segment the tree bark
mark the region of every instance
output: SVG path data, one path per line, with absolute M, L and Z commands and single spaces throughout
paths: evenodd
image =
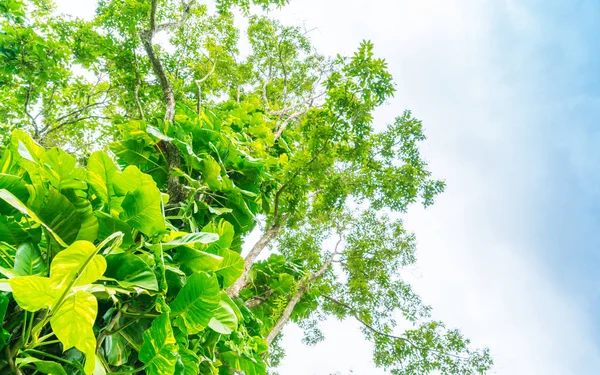
M 281 224 L 272 224 L 255 244 L 245 259 L 244 271 L 238 280 L 226 291 L 231 298 L 237 298 L 240 292 L 245 286 L 247 283 L 246 278 L 252 266 L 256 259 L 264 249 L 277 235 L 281 229 Z

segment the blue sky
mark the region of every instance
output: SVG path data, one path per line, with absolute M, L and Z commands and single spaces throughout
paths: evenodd
M 458 0 L 386 1 L 318 1 L 304 0 L 283 11 L 284 19 L 307 22 L 307 28 L 318 27 L 313 38 L 326 52 L 349 51 L 363 38 L 372 39 L 378 53 L 387 59 L 398 84 L 397 97 L 378 113 L 377 122 L 384 124 L 407 107 L 423 120 L 429 139 L 424 149 L 433 170 L 448 182 L 448 188 L 434 207 L 425 211 L 415 208 L 405 221 L 418 235 L 420 260 L 417 269 L 409 272 L 424 298 L 434 309 L 434 314 L 452 326 L 460 327 L 476 344 L 490 346 L 497 363 L 494 373 L 503 375 L 548 374 L 597 374 L 600 370 L 598 277 L 600 234 L 598 186 L 600 182 L 597 120 L 598 108 L 598 49 L 595 42 L 599 31 L 600 1 L 480 1 Z M 351 347 L 349 325 L 327 327 L 330 338 L 320 347 L 290 354 L 281 374 L 301 374 L 308 366 L 301 361 L 310 353 L 328 358 L 308 369 L 311 374 L 327 374 L 336 368 L 342 373 L 372 373 L 367 363 L 357 359 L 369 355 L 367 345 L 349 356 L 341 353 Z M 288 342 L 290 347 L 298 340 L 299 332 L 290 328 Z
M 376 122 L 380 127 L 408 108 L 423 121 L 429 139 L 422 148 L 436 175 L 447 180 L 448 189 L 429 210 L 413 209 L 406 218 L 406 225 L 417 234 L 419 266 L 404 272 L 434 311 L 435 317 L 463 330 L 479 346 L 489 346 L 497 364 L 493 373 L 500 375 L 593 375 L 600 373 L 600 230 L 600 126 L 600 52 L 597 40 L 600 33 L 600 1 L 510 0 L 291 0 L 291 5 L 273 14 L 289 24 L 305 24 L 315 44 L 323 54 L 351 54 L 363 38 L 373 40 L 378 54 L 386 59 L 397 83 L 398 95 L 377 113 Z M 327 339 L 312 349 L 301 345 L 299 328 L 286 327 L 284 343 L 288 353 L 279 371 L 283 375 L 369 374 L 385 373 L 372 368 L 369 344 L 363 341 L 355 323 L 327 321 L 323 324 Z M 63 11 L 79 14 L 90 14 L 92 0 L 57 0 Z

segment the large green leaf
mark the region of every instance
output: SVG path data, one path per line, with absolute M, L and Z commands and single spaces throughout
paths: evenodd
M 45 179 L 51 183 L 58 191 L 62 191 L 64 189 L 85 189 L 87 186 L 84 181 L 85 177 L 85 171 L 76 165 L 76 159 L 59 148 L 52 148 L 43 155 L 41 162 L 46 167 L 44 175 Z
M 127 194 L 121 205 L 123 211 L 120 215 L 120 219 L 124 221 L 132 227 L 149 236 L 153 236 L 158 233 L 165 230 L 165 224 L 161 206 L 161 194 L 155 184 L 143 184 L 142 186 Z
M 106 259 L 107 265 L 107 269 L 105 273 L 105 277 L 111 278 L 117 281 L 121 286 L 126 287 L 135 286 L 150 290 L 158 290 L 158 285 L 156 277 L 152 270 L 142 259 L 135 255 L 130 253 L 122 253 L 107 256 Z
M 211 252 L 218 255 L 223 255 L 224 252 L 229 249 L 231 245 L 235 235 L 235 230 L 232 224 L 224 220 L 221 220 L 218 225 L 211 223 L 206 226 L 202 229 L 204 231 L 218 234 L 219 238 L 218 240 L 212 243 L 207 247 L 206 251 Z
M 177 249 L 177 261 L 179 262 L 181 270 L 185 272 L 187 275 L 191 275 L 197 272 L 203 271 L 204 272 L 209 272 L 216 271 L 220 266 L 223 261 L 222 257 L 199 250 L 186 247 L 181 247 Z
M 134 166 L 130 165 L 121 172 L 116 172 L 111 175 L 111 185 L 116 196 L 125 196 L 127 193 L 135 190 L 141 186 L 146 185 L 156 185 L 151 176 L 144 173 Z
M 0 215 L 0 240 L 7 243 L 11 245 L 18 245 L 25 242 L 29 241 L 30 237 L 28 233 L 20 227 L 20 225 L 16 223 L 9 217 Z
M 208 185 L 210 189 L 215 190 L 220 190 L 222 185 L 222 180 L 220 174 L 221 168 L 219 164 L 212 156 L 208 155 L 204 155 L 203 158 L 202 169 L 202 173 L 203 181 Z
M 227 335 L 231 333 L 237 329 L 239 320 L 241 317 L 241 313 L 235 303 L 230 299 L 226 293 L 221 293 L 221 299 L 213 317 L 208 324 L 210 328 L 219 333 Z
M 38 276 L 22 276 L 9 279 L 8 282 L 11 288 L 15 300 L 22 309 L 32 312 L 52 306 L 57 300 L 59 291 L 52 285 L 49 278 Z
M 146 365 L 146 374 L 151 375 L 171 375 L 174 373 L 177 360 L 177 345 L 170 322 L 169 314 L 163 314 L 153 320 L 151 327 L 143 335 L 143 343 L 138 356 L 140 361 Z
M 134 244 L 134 240 L 132 235 L 132 231 L 131 227 L 121 220 L 103 212 L 96 212 L 95 215 L 98 221 L 99 228 L 98 233 L 98 240 L 102 241 L 107 238 L 114 233 L 119 232 L 125 233 L 122 239 L 122 245 L 126 247 Z
M 179 354 L 181 358 L 182 362 L 184 366 L 184 370 L 183 375 L 195 375 L 199 374 L 199 368 L 200 360 L 196 354 L 192 351 L 186 348 L 179 348 Z
M 229 351 L 221 353 L 221 357 L 224 359 L 228 366 L 234 370 L 243 371 L 245 375 L 266 375 L 266 365 L 262 359 L 258 357 L 252 358 Z
M 173 317 L 177 317 L 177 324 L 184 327 L 188 333 L 193 334 L 197 333 L 204 329 L 208 324 L 213 316 L 221 298 L 220 299 L 219 285 L 216 276 L 201 272 L 198 272 L 189 277 L 186 283 L 174 301 L 170 305 Z
M 86 240 L 92 242 L 98 238 L 99 226 L 98 221 L 94 214 L 91 204 L 88 199 L 78 196 L 75 190 L 64 190 L 63 193 L 73 205 L 80 218 L 80 227 L 75 240 Z
M 217 274 L 221 276 L 223 283 L 223 287 L 226 288 L 234 284 L 236 281 L 242 274 L 244 270 L 245 263 L 244 259 L 237 252 L 230 250 L 226 250 L 223 254 L 223 261 L 216 270 Z
M 111 158 L 103 151 L 97 151 L 92 154 L 88 160 L 87 169 L 88 174 L 87 177 L 87 181 L 90 185 L 97 196 L 104 202 L 108 204 L 110 203 L 110 198 L 114 193 L 112 186 L 111 178 L 118 170 Z
M 90 284 L 100 278 L 106 270 L 107 266 L 105 258 L 97 253 L 96 247 L 90 242 L 86 241 L 76 241 L 70 246 L 56 255 L 51 263 L 50 274 L 53 284 L 62 287 L 66 284 L 74 282 L 73 286 L 81 286 Z
M 4 189 L 0 189 L 0 199 L 2 199 L 8 203 L 20 212 L 26 215 L 36 222 L 40 224 L 46 228 L 53 236 L 59 244 L 66 247 L 67 245 L 59 235 L 55 232 L 51 226 L 47 224 L 31 210 L 22 202 L 8 191 Z
M 38 247 L 31 243 L 23 243 L 17 249 L 14 264 L 14 270 L 23 276 L 30 275 L 46 275 L 47 271 L 46 263 L 42 256 Z
M 18 164 L 28 172 L 31 180 L 35 183 L 42 183 L 44 179 L 41 175 L 41 161 L 45 153 L 45 149 L 32 140 L 32 138 L 25 132 L 21 130 L 15 130 L 11 136 L 11 142 L 9 148 Z
M 33 364 L 38 372 L 45 374 L 54 375 L 68 375 L 60 363 L 50 361 L 46 361 L 31 357 L 27 357 L 25 358 L 18 358 L 16 362 L 17 365 L 28 364 Z
M 50 322 L 52 329 L 54 333 L 63 345 L 64 349 L 76 348 L 86 355 L 85 371 L 86 375 L 92 375 L 96 366 L 95 350 L 96 348 L 96 341 L 93 330 L 93 326 L 97 315 L 98 307 L 96 298 L 90 293 L 79 289 L 76 293 L 68 297 L 51 317 Z
M 0 173 L 0 189 L 5 189 L 12 193 L 16 197 L 22 202 L 26 202 L 29 197 L 29 192 L 26 184 L 22 177 L 18 176 Z M 7 202 L 0 200 L 0 214 L 8 214 L 11 210 L 11 206 Z
M 46 193 L 45 202 L 39 207 L 31 207 L 36 212 L 38 217 L 60 237 L 65 243 L 69 244 L 76 240 L 78 234 L 82 223 L 82 215 L 68 198 L 51 187 Z

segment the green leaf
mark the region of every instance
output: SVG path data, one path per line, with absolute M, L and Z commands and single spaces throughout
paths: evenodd
M 105 274 L 106 277 L 116 280 L 119 285 L 126 287 L 137 286 L 149 290 L 158 290 L 158 285 L 156 277 L 152 270 L 142 259 L 135 255 L 130 253 L 123 253 L 119 254 L 110 255 L 106 257 L 107 267 Z
M 187 247 L 181 247 L 177 249 L 177 261 L 179 262 L 181 270 L 185 272 L 188 276 L 200 271 L 210 272 L 218 270 L 224 258 L 213 254 Z
M 64 369 L 61 364 L 54 362 L 41 360 L 36 358 L 30 357 L 25 358 L 20 358 L 16 360 L 17 365 L 28 364 L 32 364 L 36 367 L 37 371 L 38 371 L 44 374 L 55 375 L 68 375 Z
M 8 203 L 20 212 L 30 217 L 31 219 L 45 227 L 53 236 L 59 244 L 65 247 L 68 246 L 57 233 L 54 232 L 52 228 L 43 221 L 31 210 L 17 198 L 8 191 L 4 189 L 0 189 L 0 199 L 2 199 Z
M 43 308 L 47 308 L 53 305 L 58 298 L 58 292 L 50 282 L 49 278 L 38 276 L 22 276 L 9 279 L 8 282 L 12 290 L 13 296 L 18 305 L 25 310 L 32 312 L 38 311 Z
M 222 256 L 230 248 L 234 238 L 235 234 L 235 230 L 232 224 L 224 220 L 220 220 L 218 226 L 213 223 L 211 223 L 205 226 L 202 231 L 214 233 L 218 234 L 219 237 L 218 241 L 212 243 L 207 247 L 206 251 Z
M 131 354 L 131 349 L 121 335 L 117 334 L 106 336 L 104 343 L 104 350 L 107 362 L 113 366 L 120 366 L 128 363 L 130 352 Z
M 211 190 L 220 190 L 222 186 L 222 180 L 220 174 L 221 168 L 219 164 L 212 156 L 208 155 L 203 155 L 203 161 L 202 166 L 203 168 L 202 173 L 203 181 L 208 185 Z
M 110 204 L 110 196 L 114 195 L 114 191 L 112 187 L 111 178 L 118 170 L 111 158 L 103 151 L 97 151 L 92 154 L 88 160 L 87 167 L 87 181 L 97 196 L 105 203 Z
M 169 375 L 174 373 L 177 360 L 177 345 L 170 322 L 168 314 L 163 314 L 153 320 L 151 327 L 143 335 L 143 343 L 138 356 L 139 360 L 146 365 L 146 374 L 151 375 Z
M 86 199 L 79 197 L 74 190 L 65 190 L 63 193 L 73 205 L 80 218 L 80 227 L 75 240 L 86 240 L 92 242 L 98 238 L 99 226 L 98 221 L 94 214 L 91 203 Z
M 42 158 L 41 163 L 46 167 L 44 175 L 45 179 L 51 183 L 58 191 L 62 191 L 64 189 L 86 189 L 87 185 L 84 181 L 85 177 L 85 171 L 81 168 L 76 166 L 76 159 L 59 148 L 53 148 L 47 151 L 46 151 Z
M 111 175 L 111 185 L 114 191 L 114 194 L 118 196 L 125 196 L 129 192 L 133 191 L 144 185 L 156 186 L 156 184 L 150 175 L 144 173 L 135 166 L 130 165 L 122 172 L 116 172 Z
M 171 141 L 174 139 L 164 134 L 158 129 L 154 126 L 148 125 L 146 129 L 146 132 L 152 136 L 160 140 L 167 141 Z
M 239 320 L 241 313 L 236 305 L 225 292 L 221 294 L 221 299 L 213 317 L 208 324 L 210 328 L 219 333 L 227 335 L 230 334 L 237 329 Z
M 126 247 L 130 246 L 134 244 L 134 240 L 132 235 L 132 231 L 131 227 L 124 222 L 106 213 L 102 212 L 96 212 L 95 215 L 98 221 L 99 228 L 98 231 L 98 240 L 102 241 L 107 238 L 114 233 L 118 232 L 122 232 L 124 236 L 122 240 L 122 245 Z
M 30 275 L 46 275 L 47 271 L 46 263 L 41 254 L 39 248 L 31 243 L 23 243 L 17 249 L 14 264 L 14 270 L 23 276 Z
M 120 219 L 124 221 L 129 225 L 150 237 L 165 230 L 165 223 L 161 205 L 161 197 L 160 192 L 155 185 L 145 184 L 127 194 L 121 205 L 123 211 L 120 215 Z
M 224 359 L 228 366 L 234 369 L 239 371 L 243 371 L 245 375 L 262 375 L 266 374 L 266 365 L 262 359 L 258 358 L 250 358 L 243 355 L 239 355 L 234 352 L 229 351 L 221 353 L 221 357 Z
M 61 342 L 65 350 L 74 347 L 86 355 L 85 371 L 87 375 L 92 375 L 95 368 L 95 353 L 96 341 L 93 330 L 93 326 L 95 321 L 98 309 L 97 300 L 92 294 L 82 290 L 78 290 L 75 294 L 68 297 L 51 317 L 50 322 L 53 332 Z
M 75 279 L 73 286 L 82 286 L 90 284 L 97 280 L 103 275 L 106 270 L 107 266 L 105 258 L 97 253 L 97 249 L 91 242 L 85 241 L 76 241 L 70 246 L 56 255 L 51 263 L 50 274 L 53 284 L 61 287 Z
M 18 245 L 25 242 L 29 241 L 30 237 L 28 233 L 24 230 L 16 223 L 9 218 L 10 217 L 0 215 L 0 241 L 6 242 L 10 245 Z
M 199 332 L 205 328 L 213 316 L 221 298 L 220 297 L 219 286 L 216 276 L 201 272 L 196 273 L 189 277 L 186 283 L 174 301 L 170 305 L 173 317 L 177 317 L 177 326 L 183 325 L 189 334 L 194 334 Z
M 0 328 L 0 350 L 4 349 L 8 343 L 10 339 L 10 333 L 4 327 L 4 321 L 8 306 L 9 302 L 9 298 L 4 294 L 0 294 L 0 324 L 2 328 Z
M 186 245 L 190 245 L 195 243 L 208 244 L 216 241 L 220 238 L 217 234 L 213 233 L 199 232 L 194 232 L 196 233 L 191 233 L 180 236 L 162 244 L 163 250 L 166 250 L 180 246 Z
M 186 348 L 179 348 L 179 354 L 183 363 L 184 367 L 184 375 L 195 375 L 199 374 L 199 368 L 200 360 L 196 354 L 190 350 Z
M 244 259 L 237 252 L 230 250 L 226 250 L 223 255 L 223 261 L 216 270 L 216 273 L 222 277 L 223 283 L 223 288 L 226 288 L 234 284 L 237 280 L 242 274 L 244 270 L 245 263 Z
M 26 202 L 29 197 L 29 192 L 26 184 L 22 177 L 18 176 L 0 173 L 0 189 L 5 189 L 12 193 L 18 199 L 22 202 Z M 0 200 L 0 214 L 8 214 L 11 210 L 11 206 L 6 202 Z
M 32 209 L 36 212 L 38 217 L 67 244 L 69 244 L 76 240 L 78 234 L 81 228 L 82 220 L 83 219 L 81 214 L 66 196 L 60 193 L 52 187 L 46 193 L 45 201 L 40 207 L 34 207 L 32 204 Z

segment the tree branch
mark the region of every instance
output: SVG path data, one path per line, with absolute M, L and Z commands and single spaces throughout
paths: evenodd
M 341 234 L 340 238 L 336 244 L 334 251 L 318 270 L 303 281 L 301 283 L 296 293 L 289 302 L 275 325 L 268 334 L 265 339 L 269 345 L 270 345 L 283 328 L 286 325 L 290 318 L 294 308 L 308 290 L 311 283 L 323 276 L 334 260 L 335 256 L 339 254 L 338 247 L 342 240 Z
M 347 309 L 352 317 L 356 319 L 360 323 L 367 329 L 377 335 L 384 336 L 392 339 L 401 340 L 405 342 L 414 348 L 421 351 L 429 351 L 459 359 L 466 360 L 468 358 L 453 354 L 439 351 L 432 348 L 425 348 L 418 345 L 405 336 L 398 336 L 386 333 L 381 331 L 377 329 L 360 318 L 353 307 L 341 301 L 335 299 L 330 296 L 326 295 L 321 295 L 326 299 L 331 302 Z
M 252 266 L 256 259 L 264 249 L 277 235 L 281 229 L 282 225 L 279 223 L 273 222 L 256 243 L 248 254 L 245 259 L 244 270 L 242 274 L 228 290 L 227 292 L 230 297 L 234 298 L 238 297 L 240 292 L 247 284 L 246 278 Z
M 215 60 L 211 69 L 204 77 L 200 79 L 195 81 L 198 90 L 197 103 L 197 113 L 200 114 L 201 106 L 201 96 L 202 92 L 201 87 L 201 83 L 205 81 L 207 79 L 214 73 L 216 66 L 217 61 Z
M 163 99 L 165 103 L 165 121 L 169 123 L 173 122 L 175 114 L 175 99 L 173 89 L 166 72 L 153 44 L 153 38 L 156 32 L 168 29 L 174 27 L 181 27 L 189 16 L 192 7 L 195 2 L 193 0 L 188 3 L 183 3 L 184 10 L 181 19 L 177 22 L 157 25 L 156 20 L 157 6 L 158 0 L 152 0 L 150 20 L 150 29 L 143 31 L 140 35 L 141 41 L 148 56 L 154 73 L 157 77 L 163 94 Z M 172 173 L 176 169 L 180 168 L 181 164 L 181 160 L 178 149 L 170 142 L 161 141 L 159 145 L 166 153 L 169 171 L 168 183 L 169 203 L 176 203 L 184 200 L 186 195 L 183 187 L 180 183 L 179 178 Z

